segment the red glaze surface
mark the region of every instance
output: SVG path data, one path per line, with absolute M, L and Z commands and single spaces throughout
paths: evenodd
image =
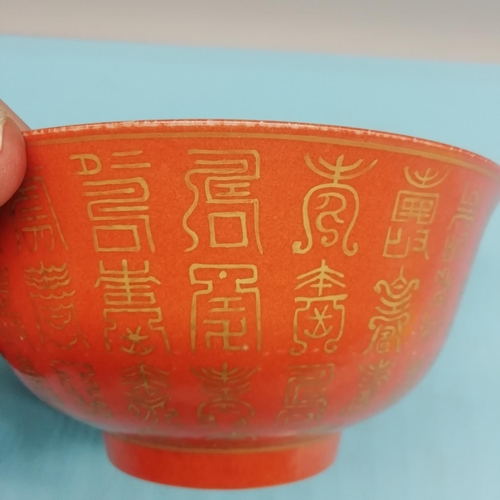
M 208 488 L 227 489 L 260 487 L 278 485 L 307 478 L 324 470 L 334 461 L 338 447 L 340 435 L 335 434 L 297 442 L 285 440 L 281 443 L 250 443 L 245 447 L 226 448 L 213 450 L 210 446 L 198 447 L 194 444 L 177 447 L 164 444 L 159 440 L 153 440 L 145 446 L 136 441 L 123 439 L 105 433 L 104 438 L 110 460 L 122 471 L 145 480 L 179 486 L 195 488 Z
M 150 481 L 201 488 L 245 488 L 293 482 L 318 473 L 334 461 L 341 429 L 383 410 L 411 389 L 427 371 L 443 345 L 486 223 L 498 200 L 500 169 L 488 160 L 456 148 L 402 136 L 342 128 L 280 123 L 179 121 L 89 125 L 27 132 L 28 177 L 13 199 L 0 210 L 0 350 L 22 381 L 44 401 L 73 417 L 103 430 L 110 460 L 123 471 Z

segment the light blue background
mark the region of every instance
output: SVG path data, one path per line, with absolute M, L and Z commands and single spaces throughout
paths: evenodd
M 83 122 L 163 118 L 246 118 L 318 122 L 386 130 L 447 142 L 483 154 L 500 163 L 500 66 L 445 64 L 323 56 L 174 48 L 0 37 L 0 96 L 34 128 Z M 50 409 L 30 395 L 13 376 L 5 363 L 0 362 L 0 500 L 102 500 L 162 499 L 181 500 L 221 499 L 250 500 L 258 493 L 260 499 L 397 500 L 500 500 L 500 327 L 500 210 L 490 222 L 448 343 L 433 369 L 416 390 L 388 411 L 345 432 L 336 466 L 315 478 L 288 486 L 245 492 L 208 492 L 164 487 L 142 482 L 118 472 L 108 463 L 99 433 Z

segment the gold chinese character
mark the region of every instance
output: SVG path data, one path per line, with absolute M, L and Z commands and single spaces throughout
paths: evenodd
M 423 253 L 426 259 L 429 259 L 428 250 L 428 242 L 430 231 L 427 229 L 416 229 L 412 236 L 404 236 L 402 228 L 398 228 L 394 233 L 393 227 L 389 227 L 384 248 L 383 256 L 390 258 L 404 258 L 408 256 L 410 252 Z
M 151 168 L 151 164 L 146 161 L 141 161 L 138 157 L 145 153 L 141 150 L 129 150 L 127 151 L 118 151 L 111 154 L 112 161 L 116 157 L 120 163 L 115 163 L 111 164 L 111 169 L 138 169 Z M 103 166 L 101 159 L 97 155 L 89 153 L 84 154 L 78 154 L 70 155 L 69 159 L 79 161 L 81 170 L 76 174 L 84 176 L 96 175 L 102 172 Z M 131 156 L 132 162 L 127 161 Z
M 337 348 L 337 344 L 343 334 L 345 319 L 345 308 L 342 302 L 347 298 L 347 294 L 338 294 L 328 293 L 333 287 L 345 288 L 345 284 L 341 281 L 345 275 L 329 268 L 323 258 L 319 268 L 301 275 L 297 279 L 302 281 L 295 289 L 309 288 L 316 296 L 303 296 L 295 298 L 296 308 L 294 318 L 294 342 L 300 347 L 289 350 L 292 355 L 300 355 L 307 351 L 309 341 L 321 341 L 324 353 L 333 353 Z
M 420 327 L 421 338 L 424 339 L 440 330 L 444 320 L 444 309 L 451 284 L 451 272 L 449 268 L 445 268 L 438 270 L 435 276 L 435 282 L 438 286 L 438 288 L 431 297 L 422 316 L 422 321 Z
M 60 241 L 65 249 L 69 249 L 64 238 L 47 188 L 43 179 L 38 176 L 32 176 L 26 178 L 14 197 L 12 204 L 12 217 L 19 251 L 21 251 L 23 244 L 33 253 L 43 249 L 51 251 L 55 249 L 56 241 Z
M 377 363 L 373 363 L 366 366 L 358 366 L 361 373 L 361 378 L 359 382 L 359 391 L 351 404 L 342 412 L 345 416 L 359 411 L 368 406 L 377 395 L 382 387 L 388 382 L 390 377 L 393 361 L 380 359 Z
M 425 225 L 430 225 L 434 220 L 439 199 L 439 195 L 435 193 L 422 193 L 411 191 L 402 190 L 398 192 L 391 221 L 396 222 L 409 222 L 413 220 L 416 224 Z
M 114 152 L 110 155 L 114 158 L 119 158 L 120 163 L 115 163 L 111 164 L 111 169 L 142 169 L 151 168 L 151 163 L 144 161 L 136 161 L 141 159 L 137 158 L 143 154 L 143 150 L 130 150 L 128 151 L 122 151 Z M 131 158 L 132 162 L 125 161 Z
M 160 285 L 159 281 L 151 275 L 149 261 L 144 261 L 142 269 L 130 269 L 128 261 L 123 258 L 120 269 L 106 269 L 102 260 L 99 265 L 101 277 L 95 283 L 96 288 L 103 285 L 105 291 L 103 295 L 105 306 L 103 316 L 108 326 L 105 329 L 105 336 L 106 348 L 110 352 L 112 341 L 110 337 L 112 333 L 122 333 L 119 337 L 124 342 L 120 348 L 124 352 L 135 355 L 147 355 L 154 351 L 154 345 L 146 343 L 152 334 L 160 335 L 168 352 L 170 349 L 169 343 L 163 321 L 162 309 L 156 305 L 157 301 L 155 293 L 152 289 L 153 285 Z
M 95 377 L 95 373 L 91 365 L 84 363 L 80 363 L 65 361 L 54 361 L 50 363 L 58 377 L 61 384 L 67 395 L 83 409 L 96 416 L 103 417 L 112 417 L 112 413 L 103 399 L 100 393 L 100 389 Z
M 194 162 L 195 166 L 187 172 L 185 179 L 186 185 L 193 193 L 193 202 L 183 218 L 183 227 L 192 239 L 192 245 L 185 251 L 191 251 L 197 248 L 201 238 L 212 248 L 227 248 L 250 247 L 250 241 L 254 242 L 259 252 L 263 253 L 259 231 L 259 200 L 251 194 L 252 184 L 260 178 L 260 154 L 254 150 L 190 150 L 189 154 L 196 158 Z
M 435 282 L 439 287 L 439 291 L 436 297 L 436 301 L 440 306 L 444 304 L 444 298 L 451 286 L 451 282 L 452 278 L 451 270 L 448 268 L 444 268 L 438 270 L 435 277 Z
M 431 168 L 427 168 L 423 174 L 417 171 L 411 172 L 409 167 L 404 167 L 404 173 L 405 177 L 408 183 L 414 187 L 422 189 L 431 189 L 439 185 L 448 177 L 449 171 L 442 175 L 441 175 L 439 171 L 433 172 Z
M 197 413 L 199 421 L 202 424 L 233 429 L 247 425 L 249 419 L 254 416 L 255 411 L 251 404 L 242 400 L 242 396 L 250 390 L 250 378 L 257 372 L 259 368 L 228 368 L 227 363 L 223 363 L 221 370 L 213 368 L 204 368 L 192 371 L 201 382 L 203 391 L 209 395 L 209 400 L 201 404 L 198 408 Z
M 17 364 L 14 366 L 16 370 L 24 376 L 23 381 L 38 397 L 47 403 L 60 408 L 64 406 L 60 398 L 47 383 L 47 382 L 43 376 L 36 368 L 31 360 L 20 355 L 17 360 Z
M 207 349 L 220 347 L 225 351 L 246 351 L 252 347 L 261 350 L 261 324 L 260 293 L 258 288 L 254 286 L 257 282 L 257 268 L 253 265 L 211 265 L 193 264 L 190 269 L 190 281 L 192 285 L 202 285 L 203 288 L 194 292 L 192 300 L 191 319 L 191 343 L 193 351 L 203 346 Z
M 360 209 L 358 193 L 354 188 L 344 182 L 360 176 L 371 170 L 378 160 L 373 160 L 367 167 L 360 168 L 364 160 L 362 159 L 350 165 L 344 165 L 344 154 L 338 157 L 334 166 L 321 158 L 317 159 L 320 166 L 315 165 L 307 153 L 305 159 L 306 164 L 312 171 L 320 176 L 330 180 L 330 182 L 318 185 L 309 190 L 304 199 L 302 211 L 303 215 L 303 223 L 307 241 L 294 241 L 293 246 L 293 252 L 297 254 L 304 254 L 310 251 L 316 238 L 324 248 L 332 247 L 341 239 L 342 252 L 350 257 L 358 252 L 358 246 L 356 242 L 349 246 L 349 239 L 357 218 Z
M 12 309 L 9 272 L 7 268 L 0 268 L 0 339 L 7 341 L 17 340 L 26 341 L 27 337 L 25 330 L 21 322 L 19 314 Z
M 18 365 L 15 367 L 19 372 L 28 377 L 38 378 L 42 378 L 42 376 L 38 370 L 35 367 L 33 363 L 30 359 L 20 356 L 18 359 Z
M 375 292 L 380 295 L 380 299 L 381 305 L 376 307 L 377 314 L 369 320 L 368 327 L 373 333 L 370 343 L 364 353 L 366 354 L 373 350 L 379 354 L 389 353 L 393 349 L 398 353 L 400 350 L 404 326 L 410 321 L 410 302 L 412 298 L 412 292 L 418 289 L 420 283 L 420 279 L 413 279 L 409 281 L 404 277 L 404 267 L 401 267 L 398 277 L 392 283 L 388 283 L 385 279 L 377 282 L 374 288 Z
M 100 159 L 97 155 L 93 154 L 76 154 L 68 156 L 70 160 L 76 160 L 80 162 L 81 170 L 76 174 L 84 176 L 95 175 L 101 173 L 102 169 L 102 163 Z
M 284 409 L 278 414 L 276 421 L 278 425 L 299 425 L 317 423 L 321 421 L 328 403 L 328 390 L 333 380 L 335 367 L 334 364 L 301 365 L 290 367 L 291 373 L 287 383 L 284 405 Z
M 168 422 L 177 416 L 177 411 L 169 406 L 170 398 L 169 392 L 168 373 L 155 367 L 141 363 L 127 368 L 122 372 L 122 383 L 128 387 L 126 395 L 129 402 L 128 411 L 138 418 L 156 425 L 162 420 Z
M 471 228 L 479 210 L 480 204 L 479 191 L 473 191 L 471 193 L 467 187 L 462 195 L 460 203 L 448 227 L 448 233 L 443 253 L 443 260 L 446 262 L 450 261 L 454 256 L 468 241 Z
M 150 275 L 150 268 L 149 261 L 145 261 L 142 269 L 134 270 L 130 270 L 128 260 L 124 259 L 121 262 L 123 268 L 107 270 L 101 260 L 99 266 L 101 277 L 96 281 L 95 288 L 105 283 L 104 289 L 108 291 L 104 293 L 104 300 L 106 305 L 121 306 L 136 306 L 151 305 L 156 303 L 155 294 L 151 291 L 151 284 L 161 284 L 158 280 Z
M 412 190 L 400 190 L 397 195 L 390 221 L 397 224 L 389 226 L 384 247 L 383 256 L 390 258 L 405 258 L 411 252 L 424 253 L 425 260 L 429 258 L 428 249 L 428 243 L 430 232 L 429 226 L 431 226 L 435 218 L 439 200 L 439 194 Z M 406 166 L 404 171 L 407 182 L 412 186 L 422 190 L 431 189 L 443 183 L 449 172 L 441 176 L 439 172 L 433 173 L 431 169 L 427 169 L 423 175 L 418 172 L 412 172 Z
M 25 270 L 24 275 L 26 284 L 34 290 L 30 292 L 30 297 L 35 307 L 37 324 L 41 339 L 45 343 L 50 342 L 63 349 L 70 349 L 79 341 L 89 347 L 87 342 L 80 328 L 74 303 L 75 291 L 71 284 L 71 279 L 66 263 L 59 266 L 46 266 L 42 261 L 39 267 L 31 267 Z
M 391 365 L 392 367 L 393 362 L 389 360 L 379 360 L 378 364 L 370 364 L 366 367 L 360 366 L 359 368 L 362 373 L 362 376 L 360 386 L 373 392 L 377 391 L 381 387 L 389 380 Z
M 149 199 L 149 187 L 145 180 L 141 178 L 83 182 L 83 186 L 90 189 L 84 195 L 95 200 L 88 202 L 88 215 L 91 222 L 98 223 L 93 226 L 93 236 L 95 251 L 100 252 L 139 252 L 142 248 L 140 235 L 141 229 L 150 249 L 154 252 L 155 248 L 150 228 L 149 207 L 145 204 Z

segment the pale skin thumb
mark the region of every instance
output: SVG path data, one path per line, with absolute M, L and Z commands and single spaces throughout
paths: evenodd
M 0 206 L 9 200 L 21 184 L 25 174 L 26 168 L 26 155 L 25 144 L 22 131 L 29 128 L 4 102 L 0 100 Z

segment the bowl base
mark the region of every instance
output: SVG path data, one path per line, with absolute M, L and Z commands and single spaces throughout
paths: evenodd
M 273 486 L 298 481 L 320 473 L 335 461 L 341 433 L 293 441 L 286 439 L 276 442 L 272 445 L 223 448 L 200 448 L 188 447 L 171 441 L 167 444 L 142 438 L 104 433 L 104 439 L 108 456 L 113 465 L 123 472 L 140 479 L 172 486 L 206 489 L 240 489 Z

